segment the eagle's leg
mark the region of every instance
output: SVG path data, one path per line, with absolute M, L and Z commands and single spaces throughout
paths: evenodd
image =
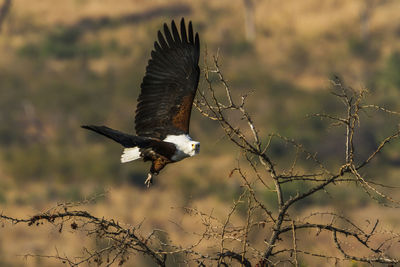
M 152 183 L 152 180 L 155 175 L 156 177 L 156 174 L 154 173 L 150 173 L 152 172 L 148 173 L 147 179 L 145 180 L 145 184 L 147 187 L 148 189 Z
M 159 156 L 152 161 L 152 164 L 146 180 L 145 181 L 146 186 L 148 187 L 152 184 L 153 180 L 154 177 L 170 162 L 166 157 L 160 156 Z

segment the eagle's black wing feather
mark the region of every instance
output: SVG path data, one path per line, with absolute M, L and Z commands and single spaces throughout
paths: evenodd
M 198 84 L 200 70 L 198 64 L 200 51 L 200 47 L 198 34 L 194 35 L 191 21 L 187 32 L 184 20 L 182 18 L 181 25 L 180 34 L 173 20 L 171 26 L 172 32 L 165 23 L 164 26 L 164 36 L 159 30 L 158 35 L 158 42 L 155 42 L 154 49 L 151 53 L 151 58 L 148 63 L 145 76 L 141 85 L 141 92 L 138 99 L 135 121 L 136 135 L 141 136 L 157 138 L 162 140 L 169 134 L 187 134 L 189 130 L 189 124 L 190 116 L 193 100 L 195 96 Z
M 90 130 L 100 134 L 109 138 L 119 143 L 125 147 L 136 147 L 134 146 L 143 147 L 147 147 L 151 144 L 152 140 L 150 138 L 135 136 L 129 134 L 123 133 L 117 130 L 112 129 L 106 126 L 105 126 L 83 125 L 82 128 Z

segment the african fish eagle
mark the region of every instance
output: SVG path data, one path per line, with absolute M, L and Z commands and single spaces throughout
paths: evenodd
M 149 187 L 154 176 L 158 174 L 167 164 L 176 162 L 199 153 L 200 143 L 191 139 L 189 135 L 189 125 L 192 106 L 198 85 L 200 70 L 198 65 L 200 50 L 200 43 L 198 33 L 194 35 L 192 23 L 189 22 L 187 31 L 183 17 L 180 24 L 180 35 L 173 19 L 171 23 L 171 30 L 164 23 L 164 35 L 158 30 L 158 40 L 154 44 L 154 49 L 151 53 L 151 57 L 146 68 L 146 72 L 141 85 L 141 92 L 138 98 L 135 120 L 136 135 L 127 134 L 104 126 L 85 125 L 81 127 L 105 136 L 121 144 L 124 148 L 121 158 L 122 164 L 141 158 L 145 161 L 151 161 L 152 164 L 145 183 Z

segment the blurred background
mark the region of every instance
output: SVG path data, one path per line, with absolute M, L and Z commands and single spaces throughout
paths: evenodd
M 203 144 L 200 155 L 166 167 L 149 190 L 143 185 L 150 163 L 136 162 L 120 165 L 121 146 L 111 141 L 80 128 L 82 124 L 106 125 L 127 132 L 134 131 L 134 114 L 141 81 L 158 31 L 164 22 L 181 19 L 192 20 L 201 40 L 201 67 L 218 52 L 221 68 L 234 93 L 238 95 L 253 92 L 248 101 L 250 111 L 266 142 L 269 133 L 274 132 L 299 140 L 333 169 L 344 163 L 344 129 L 332 127 L 327 122 L 306 117 L 317 112 L 344 114 L 342 104 L 329 93 L 329 79 L 334 75 L 339 75 L 356 90 L 368 88 L 368 102 L 399 111 L 400 83 L 400 2 L 396 0 L 286 0 L 199 0 L 195 1 L 137 0 L 77 0 L 57 1 L 1 0 L 0 24 L 0 212 L 14 216 L 25 217 L 50 208 L 58 203 L 80 201 L 100 196 L 95 203 L 86 204 L 85 208 L 97 216 L 111 218 L 133 225 L 143 222 L 143 231 L 159 228 L 168 231 L 173 239 L 189 244 L 192 237 L 181 232 L 175 222 L 194 228 L 193 218 L 185 216 L 179 207 L 194 207 L 223 219 L 240 191 L 241 180 L 228 176 L 240 154 L 226 139 L 218 124 L 203 117 L 194 109 L 191 121 L 191 136 Z M 0 266 L 54 266 L 61 263 L 48 259 L 23 257 L 26 253 L 52 255 L 57 251 L 73 256 L 82 252 L 82 244 L 96 247 L 96 242 L 82 235 L 68 234 L 61 239 L 57 229 L 42 227 L 34 231 L 18 226 L 0 228 Z M 354 189 L 341 188 L 329 198 L 321 193 L 299 207 L 299 213 L 315 208 L 340 210 L 344 207 L 356 215 L 380 214 L 391 222 L 386 226 L 394 228 L 400 221 L 399 215 L 368 203 L 366 196 Z M 359 160 L 375 149 L 382 138 L 398 128 L 398 119 L 372 111 L 364 116 L 357 136 Z M 386 183 L 395 183 L 399 173 L 399 142 L 392 144 L 370 170 L 372 176 L 379 169 L 379 178 Z M 286 162 L 294 156 L 285 152 L 285 144 L 278 144 L 271 147 L 270 155 L 277 162 Z M 271 192 L 265 192 L 265 201 L 274 204 Z M 207 88 L 201 77 L 199 91 Z

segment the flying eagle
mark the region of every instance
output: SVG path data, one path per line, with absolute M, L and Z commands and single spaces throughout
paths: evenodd
M 121 144 L 124 148 L 121 158 L 122 164 L 141 158 L 145 161 L 151 161 L 152 164 L 145 183 L 149 187 L 154 176 L 158 174 L 167 164 L 176 162 L 199 153 L 200 143 L 191 139 L 189 135 L 189 125 L 192 106 L 198 85 L 200 70 L 198 64 L 200 52 L 200 45 L 198 33 L 194 34 L 191 21 L 186 29 L 183 17 L 180 24 L 180 35 L 173 19 L 171 23 L 171 30 L 164 23 L 164 35 L 158 30 L 158 40 L 154 44 L 154 49 L 151 53 L 151 57 L 146 68 L 146 72 L 141 85 L 141 92 L 138 98 L 135 120 L 136 135 L 127 134 L 104 126 L 83 125 L 82 127 L 105 136 Z

